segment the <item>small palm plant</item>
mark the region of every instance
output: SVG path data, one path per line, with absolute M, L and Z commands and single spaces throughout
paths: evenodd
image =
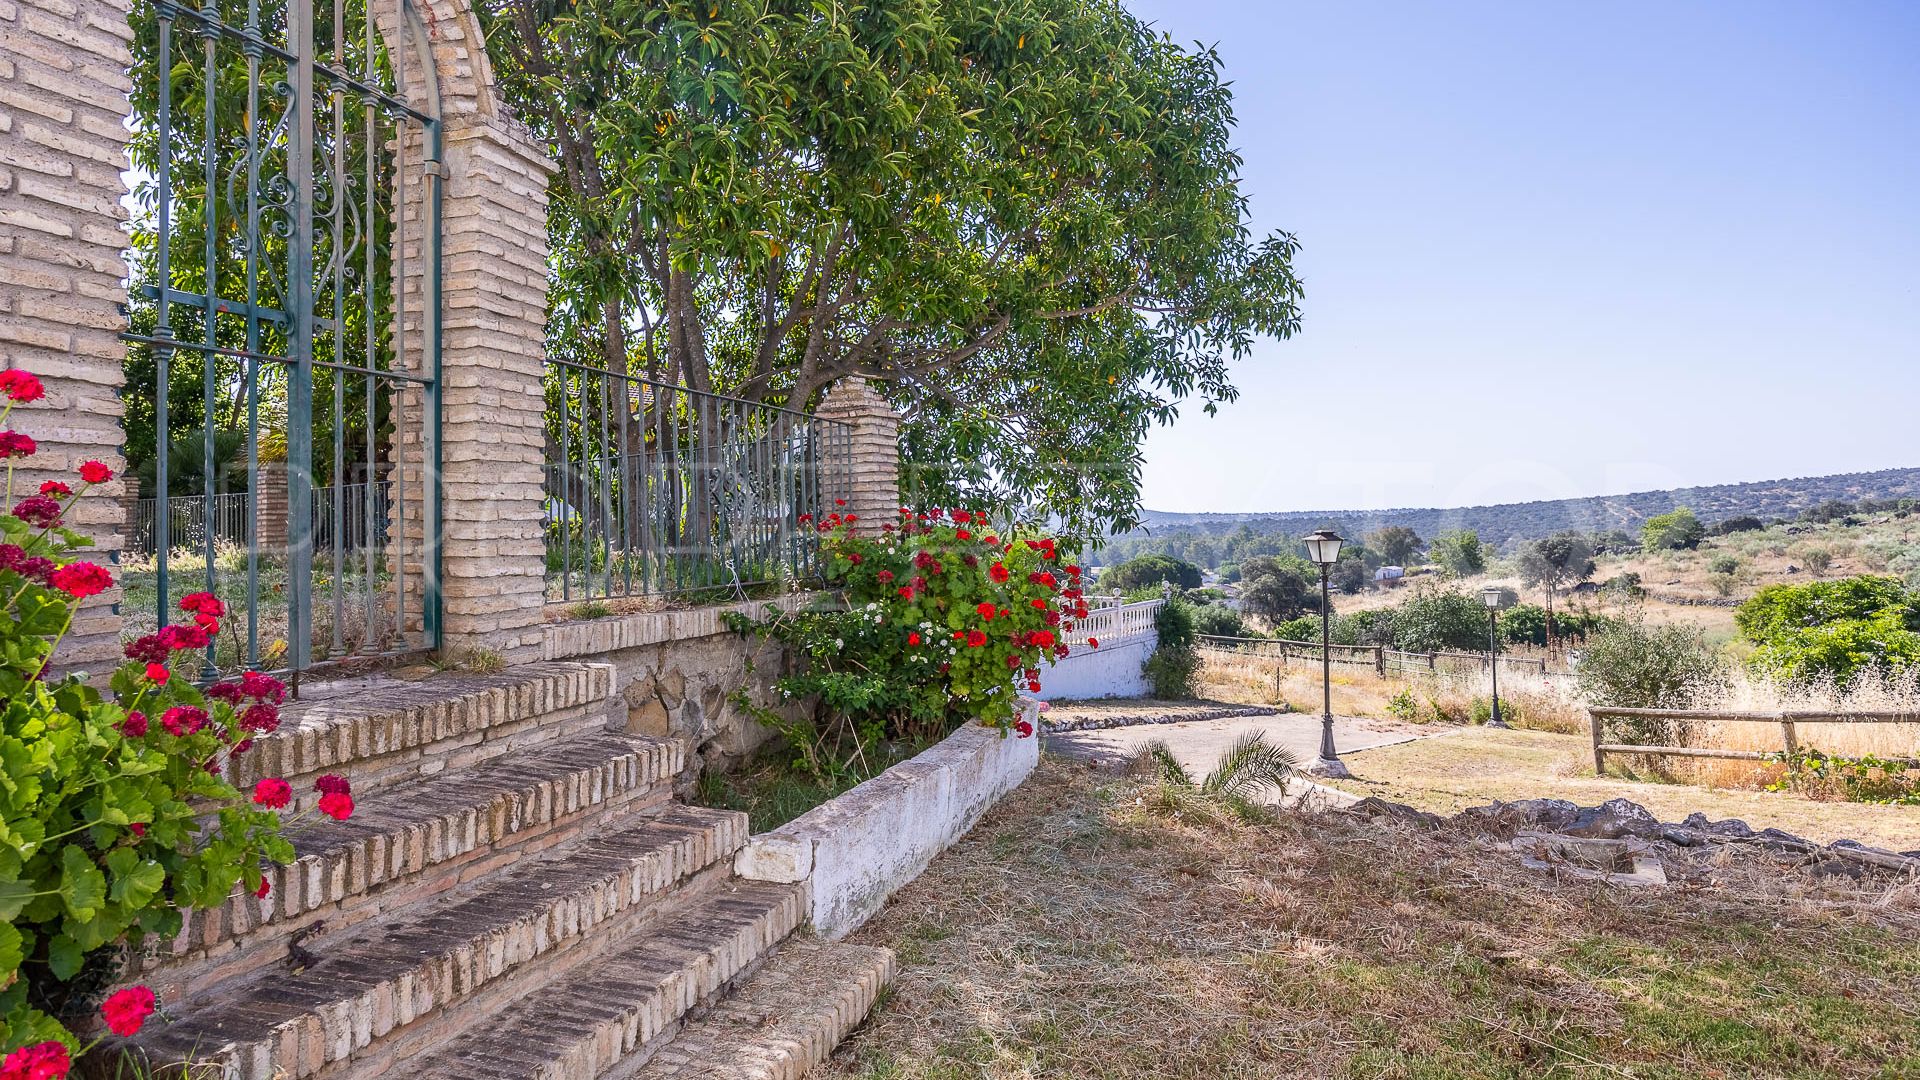
M 1159 782 L 1162 799 L 1173 809 L 1200 803 L 1216 804 L 1245 821 L 1261 816 L 1263 809 L 1254 797 L 1264 788 L 1282 789 L 1299 766 L 1298 758 L 1284 747 L 1267 743 L 1262 732 L 1247 732 L 1233 744 L 1204 779 L 1196 781 L 1174 755 L 1166 742 L 1157 740 L 1142 747 L 1135 759 L 1136 771 Z

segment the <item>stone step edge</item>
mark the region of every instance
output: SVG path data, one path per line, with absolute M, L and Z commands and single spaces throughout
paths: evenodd
M 639 934 L 633 941 L 516 1001 L 500 1025 L 472 1031 L 428 1053 L 402 1062 L 399 1069 L 436 1080 L 591 1080 L 666 1043 L 688 1013 L 714 997 L 801 925 L 806 913 L 806 884 L 780 884 L 732 879 L 727 888 L 708 895 L 681 917 Z
M 261 899 L 239 887 L 220 908 L 187 912 L 186 925 L 158 960 L 172 960 L 257 931 L 423 873 L 484 846 L 505 846 L 517 835 L 599 807 L 621 795 L 669 784 L 684 766 L 684 749 L 677 741 L 612 734 L 603 737 L 609 757 L 538 781 L 518 778 L 488 787 L 484 773 L 508 771 L 514 763 L 499 759 L 422 783 L 471 794 L 437 815 L 425 816 L 298 856 L 293 863 L 266 870 L 269 894 Z M 355 816 L 363 820 L 379 816 L 382 804 L 418 798 L 418 787 L 405 786 L 373 794 L 360 805 Z M 568 743 L 563 748 L 578 749 L 581 743 Z M 296 852 L 303 845 L 295 832 Z
M 686 1027 L 631 1076 L 632 1080 L 801 1080 L 811 1068 L 825 1061 L 840 1042 L 864 1021 L 897 971 L 897 960 L 891 948 L 827 942 L 808 934 L 798 935 L 781 944 L 761 968 Z
M 603 701 L 611 694 L 614 677 L 612 665 L 574 662 L 547 662 L 524 665 L 493 675 L 465 674 L 441 676 L 416 683 L 398 683 L 355 695 L 286 706 L 279 731 L 257 738 L 252 749 L 233 763 L 231 779 L 244 790 L 265 776 L 297 777 L 477 733 L 536 717 Z
M 412 959 L 404 969 L 387 976 L 357 975 L 338 966 L 314 968 L 311 981 L 326 986 L 327 998 L 292 984 L 293 976 L 260 975 L 225 990 L 219 1001 L 186 1010 L 180 1027 L 152 1029 L 139 1040 L 158 1062 L 189 1055 L 196 1066 L 220 1065 L 231 1080 L 258 1080 L 305 1075 L 358 1054 L 393 1030 L 458 1003 L 491 983 L 521 971 L 629 913 L 668 898 L 699 875 L 720 871 L 747 834 L 745 814 L 673 805 L 665 812 L 638 817 L 630 826 L 601 833 L 589 841 L 621 842 L 629 854 L 624 865 L 564 892 L 542 895 L 539 906 L 503 925 L 484 927 Z M 349 958 L 391 946 L 401 925 L 414 928 L 453 916 L 462 905 L 486 904 L 522 879 L 532 880 L 585 849 L 573 848 L 558 857 L 524 861 L 459 892 L 351 927 L 344 942 L 315 941 L 310 950 L 328 959 Z M 624 845 L 623 834 L 661 823 L 684 831 L 643 850 Z M 239 1030 L 246 1022 L 224 1015 L 223 1003 L 255 1001 L 258 1030 Z M 220 1034 L 217 1043 L 201 1033 L 209 1025 Z

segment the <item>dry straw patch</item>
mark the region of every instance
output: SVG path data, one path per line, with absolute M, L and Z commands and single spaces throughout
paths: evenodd
M 1920 1070 L 1920 956 L 1911 943 L 1920 926 L 1915 889 L 1823 882 L 1775 865 L 1686 889 L 1612 890 L 1526 871 L 1464 832 L 1418 833 L 1332 815 L 1243 823 L 1132 781 L 1052 760 L 856 937 L 900 949 L 904 970 L 881 1009 L 814 1079 L 1078 1078 L 1176 1080 L 1270 1077 L 1571 1077 L 1900 1076 Z

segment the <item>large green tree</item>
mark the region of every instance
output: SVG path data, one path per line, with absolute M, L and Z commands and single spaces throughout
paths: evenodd
M 556 276 L 549 344 L 556 356 L 755 400 L 805 406 L 833 380 L 856 374 L 885 380 L 907 415 L 910 476 L 934 495 L 1015 494 L 1064 514 L 1073 526 L 1131 525 L 1137 500 L 1141 436 L 1191 398 L 1208 410 L 1236 396 L 1226 366 L 1262 334 L 1288 336 L 1299 320 L 1292 237 L 1250 235 L 1231 137 L 1231 99 L 1213 51 L 1184 49 L 1105 0 L 488 0 L 483 5 L 491 55 L 508 99 L 550 144 L 560 164 L 549 214 Z

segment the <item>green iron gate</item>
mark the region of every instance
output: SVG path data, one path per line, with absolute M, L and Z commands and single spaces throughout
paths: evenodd
M 129 631 L 140 634 L 176 620 L 179 596 L 204 588 L 229 603 L 228 623 L 205 657 L 203 677 L 242 666 L 302 672 L 319 663 L 439 646 L 439 428 L 441 136 L 437 85 L 423 20 L 409 0 L 206 0 L 203 6 L 148 0 L 136 8 L 133 163 L 136 182 L 127 391 L 128 458 L 146 503 L 143 538 L 124 563 Z M 211 523 L 237 516 L 243 524 L 223 532 Z

